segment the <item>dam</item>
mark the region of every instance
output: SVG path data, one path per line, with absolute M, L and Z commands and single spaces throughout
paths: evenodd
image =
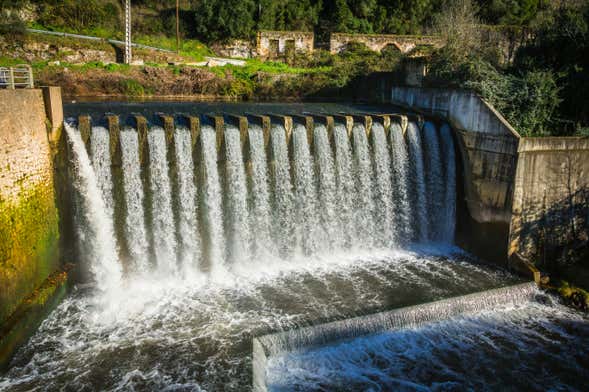
M 560 386 L 580 390 L 586 363 L 566 363 L 572 353 L 582 359 L 589 341 L 586 316 L 568 309 L 536 288 L 528 279 L 459 246 L 465 225 L 460 218 L 469 207 L 464 195 L 465 164 L 456 127 L 445 117 L 391 105 L 385 107 L 312 105 L 108 104 L 108 111 L 102 105 L 66 105 L 58 156 L 65 156 L 63 174 L 68 214 L 61 216 L 66 255 L 74 260 L 71 289 L 26 343 L 15 354 L 0 381 L 0 390 L 269 390 L 363 390 L 371 387 L 414 390 L 461 385 L 477 388 L 492 377 L 468 372 L 465 380 L 456 375 L 454 358 L 459 355 L 492 368 L 500 367 L 506 352 L 535 345 L 537 355 L 552 355 L 555 361 L 532 389 Z M 503 374 L 496 387 L 509 385 L 509 374 Z M 533 353 L 524 359 L 535 366 Z M 417 369 L 411 373 L 400 362 Z

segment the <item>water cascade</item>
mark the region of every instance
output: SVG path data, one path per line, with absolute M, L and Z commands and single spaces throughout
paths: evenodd
M 166 148 L 166 141 L 164 128 L 158 127 L 154 127 L 148 134 L 149 157 L 150 173 L 150 188 L 152 196 L 152 221 L 153 245 L 158 269 L 165 274 L 176 274 L 178 267 L 176 253 L 176 236 L 174 218 L 172 207 L 172 191 L 169 176 Z
M 567 339 L 556 338 L 544 325 L 547 313 L 557 317 L 562 310 L 533 300 L 537 289 L 501 269 L 480 262 L 452 245 L 456 216 L 456 170 L 453 135 L 449 127 L 393 115 L 367 116 L 319 115 L 289 116 L 251 114 L 243 117 L 228 116 L 155 117 L 153 123 L 138 115 L 127 120 L 108 115 L 108 129 L 74 121 L 66 123 L 78 247 L 82 250 L 75 255 L 80 266 L 88 266 L 95 284 L 77 285 L 48 318 L 18 355 L 7 375 L 0 376 L 0 390 L 216 390 L 241 391 L 258 386 L 290 391 L 288 382 L 315 380 L 330 390 L 401 389 L 368 377 L 336 384 L 348 374 L 346 366 L 341 379 L 314 377 L 324 369 L 347 362 L 374 348 L 384 350 L 378 336 L 392 334 L 382 341 L 404 343 L 401 333 L 445 320 L 451 323 L 462 313 L 490 314 L 493 319 L 502 319 L 497 305 L 525 310 L 513 324 L 528 327 L 527 313 L 533 301 L 539 307 L 533 322 L 541 334 L 523 334 L 548 347 L 561 346 L 575 330 L 589 341 L 589 332 L 578 332 L 578 320 L 563 326 Z M 459 351 L 454 344 L 434 349 L 451 363 L 439 362 L 441 368 L 453 366 Z M 366 370 L 383 363 L 378 351 L 359 365 Z M 490 350 L 505 339 L 493 340 L 475 330 L 470 335 L 485 342 Z M 339 349 L 342 337 L 347 345 L 367 341 L 367 351 Z M 570 344 L 555 357 L 554 364 L 570 363 Z M 331 346 L 322 351 L 314 345 L 337 343 L 337 361 L 329 362 Z M 421 358 L 416 364 L 425 364 L 428 376 L 433 362 Z M 443 336 L 451 342 L 461 339 L 460 332 Z M 495 370 L 501 366 L 492 363 L 481 368 Z M 403 356 L 420 350 L 404 349 Z
M 447 242 L 453 242 L 454 238 L 456 219 L 456 193 L 454 190 L 456 186 L 456 171 L 455 152 L 451 129 L 447 124 L 443 124 L 440 129 L 440 133 L 442 148 L 442 155 L 445 162 L 446 162 L 444 176 L 445 190 L 443 206 L 444 206 L 445 215 L 442 219 L 443 225 L 441 240 Z
M 123 126 L 119 138 L 123 169 L 121 173 L 125 207 L 124 230 L 116 231 L 115 243 L 125 244 L 132 271 L 144 273 L 154 270 L 161 276 L 196 274 L 219 271 L 265 262 L 274 263 L 287 262 L 293 258 L 320 257 L 333 251 L 391 249 L 402 246 L 415 235 L 418 241 L 452 241 L 455 192 L 455 170 L 452 139 L 447 129 L 440 134 L 432 122 L 422 128 L 410 121 L 405 138 L 400 123 L 393 121 L 389 125 L 376 121 L 367 124 L 317 123 L 309 130 L 306 125 L 275 122 L 268 129 L 252 123 L 248 128 L 227 123 L 221 128 L 203 123 L 195 140 L 190 129 L 180 125 L 174 129 L 168 122 L 165 127 L 155 125 L 146 130 L 146 137 L 140 137 L 135 129 Z M 113 186 L 117 180 L 110 170 L 109 129 L 93 127 L 88 147 L 94 160 L 92 167 L 108 224 L 113 226 Z M 71 129 L 72 136 L 79 137 L 79 132 Z
M 329 138 L 326 127 L 321 124 L 315 127 L 313 137 L 313 143 L 315 150 L 315 155 L 318 184 L 319 206 L 319 212 L 321 220 L 321 227 L 326 236 L 331 239 L 333 248 L 337 249 L 344 245 L 342 221 L 338 219 L 339 212 L 338 208 L 336 188 L 335 165 Z
M 225 164 L 226 170 L 225 175 L 226 189 L 225 193 L 226 197 L 226 208 L 225 213 L 227 242 L 228 246 L 228 255 L 230 262 L 235 263 L 249 259 L 250 246 L 249 239 L 250 234 L 247 200 L 247 188 L 244 164 L 242 154 L 240 136 L 239 130 L 233 126 L 228 126 L 225 132 L 224 137 L 226 147 L 225 152 Z
M 137 273 L 147 273 L 149 266 L 149 257 L 148 236 L 146 231 L 144 207 L 144 193 L 143 184 L 141 179 L 138 134 L 133 129 L 126 129 L 121 131 L 120 139 L 123 168 L 123 180 L 126 208 L 126 237 L 129 250 L 129 256 L 134 262 L 134 267 Z
M 410 201 L 409 188 L 409 169 L 410 167 L 406 143 L 405 142 L 401 125 L 393 121 L 390 128 L 390 139 L 392 158 L 392 178 L 393 184 L 394 214 L 397 224 L 397 228 L 396 235 L 398 242 L 406 242 L 414 236 L 412 225 L 410 223 L 412 214 Z M 454 194 L 454 188 L 448 192 Z
M 268 170 L 266 151 L 264 143 L 264 135 L 261 127 L 253 124 L 248 129 L 250 162 L 251 168 L 249 172 L 250 184 L 251 217 L 250 226 L 253 233 L 257 233 L 252 238 L 253 253 L 255 258 L 266 258 L 277 254 L 277 250 L 271 238 L 271 232 L 272 212 L 270 201 Z
M 422 138 L 419 127 L 414 121 L 408 123 L 407 132 L 408 149 L 409 153 L 411 187 L 411 205 L 412 217 L 417 223 L 414 232 L 414 237 L 419 241 L 425 241 L 428 239 L 430 228 L 428 225 L 427 206 L 427 196 L 426 191 L 424 161 L 422 146 Z
M 387 248 L 393 246 L 396 228 L 396 220 L 394 216 L 393 205 L 393 196 L 391 178 L 391 166 L 389 148 L 386 138 L 384 127 L 380 123 L 375 123 L 372 128 L 373 153 L 376 188 L 375 186 L 376 211 L 381 211 L 376 215 L 377 223 L 379 246 Z
M 85 248 L 89 250 L 87 262 L 99 288 L 105 291 L 116 289 L 120 285 L 122 278 L 122 269 L 118 257 L 112 215 L 108 214 L 103 195 L 99 187 L 95 171 L 91 165 L 89 157 L 79 132 L 66 123 L 65 128 L 71 144 L 75 172 L 74 185 L 79 194 L 83 205 L 79 208 L 83 216 L 79 220 L 88 223 L 84 231 L 79 231 L 78 235 L 81 241 L 85 243 Z
M 430 239 L 435 240 L 439 240 L 442 235 L 442 226 L 444 225 L 445 213 L 444 207 L 445 197 L 445 186 L 443 174 L 443 164 L 440 156 L 440 152 L 439 134 L 434 124 L 430 122 L 425 122 L 423 126 L 423 142 L 425 169 L 427 174 L 426 179 L 427 205 L 427 211 L 430 218 Z
M 195 179 L 195 173 L 192 152 L 192 144 L 190 131 L 186 128 L 179 128 L 175 130 L 174 137 L 176 160 L 178 167 L 179 191 L 179 219 L 178 230 L 180 234 L 181 244 L 181 256 L 180 258 L 181 264 L 185 270 L 190 270 L 190 267 L 198 266 L 201 258 L 201 247 L 198 221 L 197 196 L 197 191 Z

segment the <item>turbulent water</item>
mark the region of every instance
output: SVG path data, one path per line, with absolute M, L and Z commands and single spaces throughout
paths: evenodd
M 308 351 L 288 354 L 270 359 L 268 369 L 269 391 L 313 390 L 333 390 L 352 391 L 365 390 L 442 391 L 465 390 L 488 391 L 506 390 L 535 391 L 557 390 L 578 391 L 586 390 L 586 377 L 589 371 L 589 320 L 586 316 L 550 302 L 544 304 L 535 302 L 501 306 L 472 315 L 357 339 Z
M 334 253 L 331 258 L 303 258 L 294 260 L 286 266 L 259 265 L 227 274 L 215 280 L 205 281 L 172 278 L 132 279 L 105 301 L 104 296 L 84 289 L 75 290 L 51 315 L 32 339 L 18 354 L 10 371 L 0 381 L 0 390 L 27 391 L 32 389 L 51 390 L 175 390 L 244 391 L 251 386 L 251 338 L 255 336 L 325 321 L 329 321 L 491 288 L 516 282 L 511 276 L 474 263 L 454 249 L 417 248 L 412 251 L 369 252 L 352 254 L 348 252 Z
M 93 277 L 91 284 L 77 287 L 48 318 L 27 345 L 19 351 L 8 373 L 0 378 L 0 390 L 20 391 L 37 390 L 248 390 L 251 385 L 251 340 L 253 336 L 484 290 L 517 282 L 513 276 L 483 265 L 452 246 L 455 220 L 455 149 L 449 129 L 410 123 L 405 135 L 399 123 L 387 129 L 377 123 L 369 130 L 357 123 L 351 130 L 338 123 L 332 129 L 318 124 L 311 134 L 300 124 L 290 130 L 273 123 L 268 136 L 256 125 L 244 133 L 229 124 L 220 136 L 213 127 L 203 124 L 195 141 L 187 128 L 171 130 L 153 126 L 142 139 L 134 128 L 123 128 L 120 139 L 122 171 L 112 164 L 109 134 L 104 128 L 94 127 L 88 151 L 77 129 L 66 123 L 71 152 L 77 231 L 80 264 L 88 267 Z M 433 182 L 428 169 L 441 176 Z M 125 217 L 112 216 L 122 209 Z

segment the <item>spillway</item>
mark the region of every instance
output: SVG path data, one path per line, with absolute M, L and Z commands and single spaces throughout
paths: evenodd
M 522 283 L 520 278 L 479 261 L 455 246 L 457 166 L 452 130 L 443 122 L 396 114 L 307 114 L 290 116 L 245 114 L 241 115 L 142 115 L 95 117 L 92 122 L 70 119 L 65 124 L 68 142 L 78 268 L 87 269 L 88 281 L 76 286 L 14 358 L 10 371 L 0 378 L 0 390 L 248 390 L 252 388 L 252 338 L 351 318 Z M 278 352 L 267 369 L 270 388 L 285 389 L 276 375 L 286 363 L 299 365 L 307 376 L 325 356 L 313 351 L 309 371 L 294 354 Z M 444 318 L 452 307 L 429 307 L 427 322 Z M 282 372 L 294 384 L 306 385 L 309 379 Z M 500 295 L 474 309 L 480 310 L 506 299 Z
M 116 231 L 115 243 L 110 251 L 123 263 L 123 243 L 135 269 L 160 276 L 194 273 L 208 274 L 212 270 L 229 270 L 253 263 L 285 264 L 299 257 L 320 257 L 333 251 L 395 249 L 415 234 L 418 242 L 441 241 L 443 232 L 446 243 L 452 244 L 453 227 L 445 224 L 447 219 L 454 219 L 453 207 L 455 181 L 444 181 L 443 175 L 454 178 L 455 163 L 443 158 L 454 148 L 451 133 L 441 131 L 430 121 L 420 130 L 414 122 L 409 123 L 406 135 L 398 122 L 389 127 L 376 121 L 368 130 L 365 124 L 319 123 L 311 129 L 304 124 L 275 122 L 265 129 L 255 125 L 245 128 L 227 121 L 221 124 L 203 124 L 195 141 L 187 126 L 151 125 L 141 139 L 136 129 L 127 125 L 116 137 L 122 154 L 122 189 L 114 189 L 118 183 L 113 177 L 109 129 L 98 125 L 92 127 L 86 151 L 76 151 L 76 155 L 90 154 L 109 225 L 114 227 L 115 193 L 124 193 L 125 230 Z M 139 151 L 145 151 L 144 162 L 140 162 Z M 409 219 L 413 212 L 419 219 Z M 88 260 L 89 264 L 101 261 Z

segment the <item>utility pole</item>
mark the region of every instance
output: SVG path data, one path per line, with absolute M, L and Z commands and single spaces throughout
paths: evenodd
M 176 44 L 177 52 L 178 54 L 180 50 L 180 46 L 179 27 L 179 0 L 176 0 Z
M 131 41 L 131 0 L 125 0 L 125 53 L 124 60 L 125 64 L 131 64 L 132 60 Z

